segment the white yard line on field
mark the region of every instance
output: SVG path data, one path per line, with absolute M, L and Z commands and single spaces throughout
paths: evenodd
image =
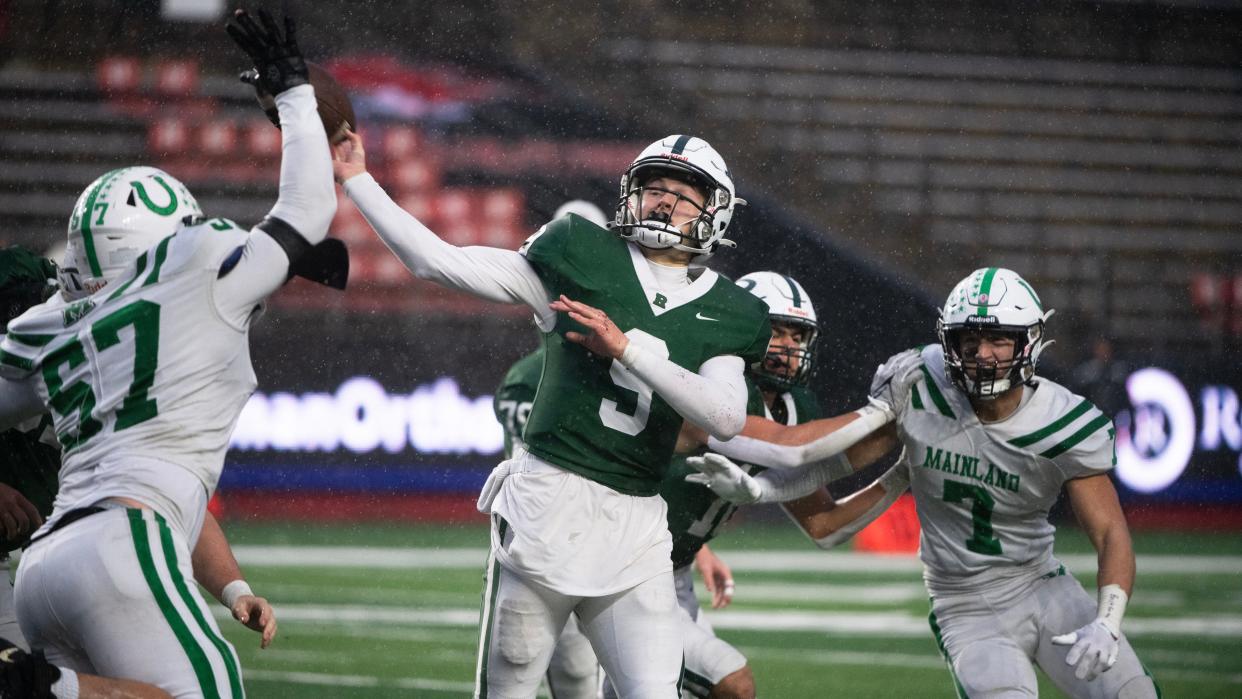
M 850 636 L 897 637 L 918 637 L 930 633 L 925 616 L 898 612 L 783 611 L 778 610 L 746 611 L 723 610 L 711 612 L 709 618 L 715 628 L 760 631 L 798 631 Z M 478 609 L 422 609 L 387 606 L 276 604 L 276 610 L 279 621 L 331 624 L 354 624 L 363 623 L 442 627 L 477 627 Z M 1175 636 L 1237 638 L 1242 637 L 1242 616 L 1232 615 L 1157 618 L 1130 617 L 1126 619 L 1126 633 L 1133 636 Z M 228 611 L 218 607 L 215 614 L 222 619 L 229 618 Z
M 233 548 L 239 562 L 246 566 L 275 567 L 410 569 L 483 569 L 488 554 L 483 548 L 425 548 L 309 546 L 273 546 L 239 545 Z M 865 573 L 906 572 L 919 573 L 922 569 L 917 557 L 908 555 L 805 551 L 730 551 L 723 555 L 734 570 L 784 572 L 854 572 Z M 1137 564 L 1139 574 L 1227 574 L 1242 575 L 1242 556 L 1152 555 L 1138 556 Z M 1096 570 L 1095 554 L 1072 554 L 1060 558 L 1071 570 L 1087 573 Z

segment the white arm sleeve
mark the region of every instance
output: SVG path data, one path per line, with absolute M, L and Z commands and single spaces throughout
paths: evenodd
M 844 453 L 840 453 L 826 459 L 794 468 L 782 469 L 769 469 L 753 477 L 759 488 L 759 495 L 756 502 L 767 503 L 785 502 L 807 496 L 820 487 L 836 479 L 853 472 L 853 467 Z
M 627 346 L 620 359 L 621 363 L 650 386 L 684 418 L 706 430 L 710 435 L 726 441 L 741 432 L 745 424 L 747 392 L 744 377 L 744 360 L 737 356 L 723 355 L 710 358 L 700 366 L 697 374 L 641 348 L 632 341 Z
M 0 430 L 6 430 L 15 427 L 27 419 L 41 414 L 45 411 L 45 407 L 37 391 L 35 383 L 36 379 L 32 376 L 16 381 L 0 377 Z
M 550 300 L 547 290 L 533 268 L 521 254 L 515 251 L 485 247 L 460 248 L 444 242 L 416 218 L 398 206 L 368 173 L 348 179 L 344 185 L 345 191 L 383 241 L 415 276 L 492 301 L 527 305 L 534 310 L 539 327 L 547 331 L 555 324 L 556 313 L 547 308 Z
M 325 132 L 317 111 L 317 105 L 312 86 L 299 86 L 278 94 L 275 99 L 280 115 L 282 138 L 282 159 L 278 199 L 269 213 L 270 217 L 279 219 L 290 225 L 312 246 L 324 240 L 336 209 L 336 194 L 333 180 L 332 159 Z
M 734 460 L 779 469 L 789 469 L 824 460 L 843 452 L 892 420 L 892 414 L 869 404 L 855 412 L 860 416 L 843 427 L 806 444 L 789 446 L 776 444 L 740 435 L 727 442 L 720 442 L 709 437 L 708 449 L 722 454 Z M 829 471 L 829 481 L 844 477 L 853 473 L 852 468 L 848 471 Z M 839 462 L 830 462 L 828 466 L 839 466 Z
M 268 215 L 289 225 L 312 246 L 324 240 L 336 208 L 330 151 L 325 133 L 317 112 L 317 105 L 312 86 L 306 85 L 288 89 L 275 97 L 280 116 L 282 140 L 282 157 L 278 199 Z M 214 296 L 217 306 L 225 317 L 236 323 L 244 321 L 256 304 L 279 288 L 288 278 L 289 261 L 282 247 L 262 230 L 255 228 L 243 246 L 241 257 L 215 285 Z
M 824 537 L 815 540 L 816 545 L 822 549 L 830 549 L 849 539 L 868 525 L 886 511 L 909 487 L 908 470 L 904 459 L 893 466 L 871 485 L 878 485 L 885 490 L 884 496 L 864 512 L 837 530 Z M 857 492 L 838 502 L 839 506 L 858 496 Z

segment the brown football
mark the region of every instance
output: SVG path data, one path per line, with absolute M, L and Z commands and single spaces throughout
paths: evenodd
M 335 144 L 345 139 L 345 129 L 356 131 L 357 125 L 354 110 L 345 91 L 329 72 L 317 64 L 308 61 L 309 76 L 316 95 L 318 112 L 326 132 L 329 136 L 329 142 Z M 257 87 L 256 91 L 260 106 L 275 119 L 275 100 L 268 94 Z
M 345 138 L 345 130 L 357 131 L 357 123 L 354 110 L 347 94 L 331 74 L 317 64 L 307 61 L 311 81 L 317 98 L 319 115 L 331 142 L 335 144 Z

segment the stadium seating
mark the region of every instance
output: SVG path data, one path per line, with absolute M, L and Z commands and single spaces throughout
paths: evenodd
M 1242 140 L 1237 136 L 1242 102 L 1235 71 L 1194 65 L 1145 65 L 1004 55 L 987 56 L 905 51 L 850 50 L 733 43 L 623 39 L 609 45 L 611 59 L 629 69 L 641 63 L 696 99 L 695 110 L 717 128 L 753 137 L 752 159 L 786 164 L 782 171 L 812 173 L 818 186 L 807 186 L 795 204 L 805 211 L 830 216 L 828 225 L 880 257 L 891 257 L 933 288 L 948 288 L 963 270 L 919 268 L 926 255 L 892 253 L 902 246 L 946 251 L 942 259 L 965 258 L 965 265 L 1000 264 L 1020 268 L 1041 289 L 1048 304 L 1086 321 L 1090 330 L 1158 350 L 1197 340 L 1198 322 L 1190 316 L 1189 279 L 1213 259 L 1242 252 L 1235 224 L 1242 216 Z M 867 210 L 851 217 L 914 230 L 912 244 L 879 232 L 841 230 L 841 209 L 853 205 Z

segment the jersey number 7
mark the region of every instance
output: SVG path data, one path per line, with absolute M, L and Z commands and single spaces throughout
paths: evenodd
M 945 479 L 944 484 L 943 501 L 950 503 L 959 503 L 965 500 L 972 500 L 972 509 L 973 535 L 965 542 L 967 549 L 973 552 L 986 555 L 1001 555 L 1002 549 L 999 539 L 995 538 L 991 520 L 995 502 L 991 494 L 978 485 L 972 485 L 953 480 Z

